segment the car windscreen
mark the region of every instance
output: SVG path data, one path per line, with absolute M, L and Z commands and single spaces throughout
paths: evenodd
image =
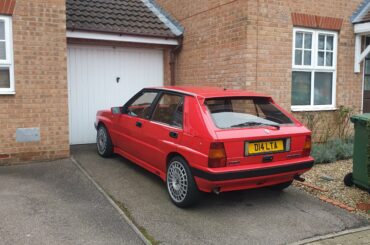
M 233 97 L 229 98 L 211 98 L 205 100 L 205 104 L 209 111 L 214 122 L 217 127 L 222 129 L 251 127 L 262 126 L 268 126 L 279 127 L 283 124 L 293 124 L 292 120 L 274 105 L 268 98 L 258 97 L 238 97 L 236 98 Z

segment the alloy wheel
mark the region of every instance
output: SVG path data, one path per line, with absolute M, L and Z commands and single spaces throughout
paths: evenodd
M 105 151 L 107 146 L 107 135 L 106 130 L 102 127 L 100 127 L 98 131 L 97 142 L 97 147 L 100 154 L 104 154 Z
M 188 190 L 188 177 L 186 171 L 184 167 L 181 163 L 177 161 L 172 161 L 168 169 L 167 176 L 167 185 L 171 198 L 176 202 L 182 202 L 186 197 Z

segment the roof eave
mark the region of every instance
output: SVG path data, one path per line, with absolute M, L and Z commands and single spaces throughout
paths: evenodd
M 360 6 L 358 8 L 353 14 L 350 18 L 352 24 L 364 23 L 361 19 L 370 9 L 370 0 L 364 0 Z
M 177 46 L 179 45 L 180 41 L 178 37 L 171 38 L 158 36 L 142 35 L 137 35 L 130 33 L 131 34 L 119 33 L 114 33 L 104 32 L 80 30 L 75 29 L 73 30 L 67 29 L 67 38 L 76 39 L 96 40 L 103 41 L 112 41 L 125 43 L 152 44 L 162 45 Z
M 179 37 L 183 35 L 184 31 L 184 27 L 177 21 L 167 12 L 162 8 L 153 0 L 141 0 L 165 25 L 169 28 L 174 35 Z

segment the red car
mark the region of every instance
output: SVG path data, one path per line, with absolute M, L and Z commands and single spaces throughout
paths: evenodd
M 307 171 L 313 166 L 314 160 L 310 155 L 311 145 L 311 132 L 298 121 L 280 107 L 268 96 L 244 91 L 195 87 L 164 87 L 160 88 L 145 88 L 135 95 L 122 107 L 115 107 L 110 110 L 98 111 L 95 124 L 97 131 L 97 147 L 99 155 L 106 157 L 116 153 L 132 161 L 158 176 L 166 182 L 170 198 L 177 206 L 184 207 L 192 204 L 198 200 L 200 192 L 215 192 L 215 193 L 268 186 L 280 190 L 289 186 L 295 178 L 300 180 L 300 175 Z

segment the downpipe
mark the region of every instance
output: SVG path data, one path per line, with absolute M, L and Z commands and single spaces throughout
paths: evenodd
M 170 85 L 173 86 L 176 84 L 176 76 L 175 72 L 176 64 L 176 57 L 181 50 L 182 49 L 183 41 L 183 36 L 179 36 L 181 37 L 178 37 L 178 44 L 175 48 L 171 49 L 170 54 L 170 63 L 169 61 L 170 67 Z

